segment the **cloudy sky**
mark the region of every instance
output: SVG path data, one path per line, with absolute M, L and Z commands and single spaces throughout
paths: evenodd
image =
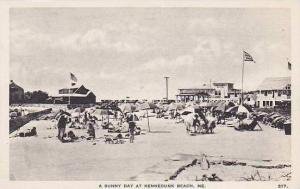
M 164 76 L 169 76 L 169 97 L 174 99 L 178 88 L 191 87 L 199 87 L 205 83 L 214 82 L 234 82 L 238 89 L 241 85 L 242 63 L 242 51 L 244 50 L 251 54 L 257 62 L 245 64 L 245 88 L 249 90 L 255 89 L 264 78 L 270 76 L 288 76 L 287 61 L 290 56 L 290 13 L 288 9 L 255 9 L 191 8 L 16 8 L 10 10 L 10 78 L 23 87 L 25 91 L 42 89 L 51 94 L 57 94 L 57 89 L 70 86 L 70 72 L 74 73 L 78 79 L 78 84 L 83 84 L 97 95 L 97 99 L 114 99 L 126 97 L 160 99 L 165 97 L 165 83 Z

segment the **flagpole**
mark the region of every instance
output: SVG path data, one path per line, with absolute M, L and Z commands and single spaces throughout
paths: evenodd
M 69 100 L 68 104 L 70 105 L 70 100 L 71 92 L 70 94 L 71 90 L 70 89 L 72 85 L 72 83 L 70 87 L 69 86 Z
M 242 71 L 242 90 L 241 93 L 242 91 L 241 96 L 241 105 L 243 105 L 243 89 L 244 75 L 244 52 L 243 50 L 243 55 L 242 60 L 243 58 Z

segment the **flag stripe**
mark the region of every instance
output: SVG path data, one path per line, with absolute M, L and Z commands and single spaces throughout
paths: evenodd
M 243 53 L 244 55 L 244 61 L 250 61 L 255 62 L 252 56 L 248 53 L 244 51 Z

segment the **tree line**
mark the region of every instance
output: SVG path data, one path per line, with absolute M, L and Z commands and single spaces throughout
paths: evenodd
M 50 101 L 48 100 L 49 96 L 48 93 L 40 90 L 36 91 L 31 91 L 33 92 L 29 91 L 25 92 L 24 97 L 24 103 L 47 103 Z

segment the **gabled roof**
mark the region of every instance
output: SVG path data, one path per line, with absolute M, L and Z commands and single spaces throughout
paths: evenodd
M 286 86 L 291 84 L 291 77 L 268 77 L 270 78 L 265 78 L 262 83 L 258 86 L 257 90 L 280 90 L 285 89 Z
M 15 81 L 11 80 L 10 83 L 9 87 L 12 88 L 18 88 L 23 90 L 24 89 L 13 82 Z

